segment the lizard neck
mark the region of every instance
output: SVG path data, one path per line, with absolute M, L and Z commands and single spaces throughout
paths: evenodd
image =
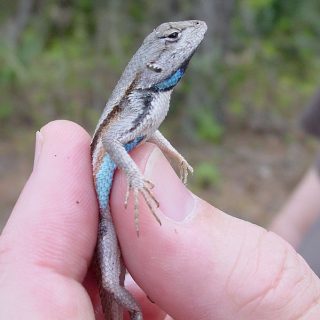
M 180 80 L 184 74 L 191 58 L 191 57 L 183 63 L 178 69 L 173 72 L 170 76 L 158 83 L 157 83 L 151 87 L 151 90 L 160 92 L 172 90 L 177 84 Z

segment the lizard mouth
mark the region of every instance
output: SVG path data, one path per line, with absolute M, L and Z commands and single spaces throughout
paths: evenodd
M 186 60 L 173 72 L 173 74 L 177 72 L 178 70 L 182 70 L 183 72 L 183 74 L 186 70 L 188 66 L 190 61 L 197 50 L 198 49 L 198 45 L 190 54 Z
M 183 71 L 184 73 L 187 68 L 191 59 L 194 54 L 196 50 L 196 49 L 192 51 L 190 55 L 180 66 L 177 70 L 182 69 Z

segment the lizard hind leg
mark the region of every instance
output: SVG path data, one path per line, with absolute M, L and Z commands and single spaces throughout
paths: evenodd
M 110 217 L 105 217 L 105 216 L 100 219 L 99 229 L 101 242 L 100 240 L 97 246 L 98 260 L 100 267 L 100 272 L 102 288 L 100 289 L 101 293 L 100 293 L 102 305 L 106 320 L 123 320 L 123 307 L 129 311 L 131 320 L 142 320 L 143 318 L 140 306 L 137 303 L 129 291 L 124 288 L 124 282 L 125 268 L 122 259 L 114 227 Z

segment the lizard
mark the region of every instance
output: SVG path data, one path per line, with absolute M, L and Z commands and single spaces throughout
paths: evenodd
M 116 168 L 123 170 L 126 174 L 128 185 L 124 203 L 126 209 L 128 201 L 129 194 L 133 194 L 134 209 L 134 226 L 139 237 L 139 208 L 138 195 L 142 196 L 156 220 L 162 225 L 156 213 L 159 204 L 151 190 L 153 186 L 152 182 L 146 180 L 129 154 L 132 149 L 146 141 L 151 142 L 158 146 L 165 156 L 179 163 L 181 178 L 185 184 L 189 170 L 192 173 L 192 168 L 187 162 L 161 133 L 158 129 L 168 112 L 172 90 L 184 74 L 190 60 L 202 40 L 207 29 L 205 22 L 197 20 L 184 21 L 163 23 L 145 38 L 141 46 L 132 57 L 115 87 L 101 115 L 91 142 L 91 149 L 94 181 L 99 207 L 99 217 L 98 236 L 95 255 L 98 266 L 98 280 L 100 287 L 100 295 L 103 312 L 106 320 L 120 320 L 123 316 L 123 309 L 129 310 L 131 320 L 143 320 L 141 308 L 130 293 L 124 288 L 124 277 L 126 272 L 110 210 L 109 201 L 113 178 Z

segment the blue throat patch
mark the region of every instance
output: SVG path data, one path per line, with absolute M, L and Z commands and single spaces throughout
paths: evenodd
M 100 209 L 105 210 L 107 207 L 109 202 L 109 198 L 113 180 L 114 173 L 116 169 L 116 165 L 107 153 L 105 155 L 101 164 L 99 170 L 96 175 L 96 189 L 98 197 Z M 128 143 L 124 145 L 127 152 L 129 152 L 135 148 L 143 139 L 145 137 L 139 137 Z
M 177 84 L 184 74 L 185 73 L 185 69 L 186 68 L 182 67 L 180 68 L 168 78 L 158 83 L 153 86 L 153 89 L 157 91 L 166 91 L 170 90 Z

